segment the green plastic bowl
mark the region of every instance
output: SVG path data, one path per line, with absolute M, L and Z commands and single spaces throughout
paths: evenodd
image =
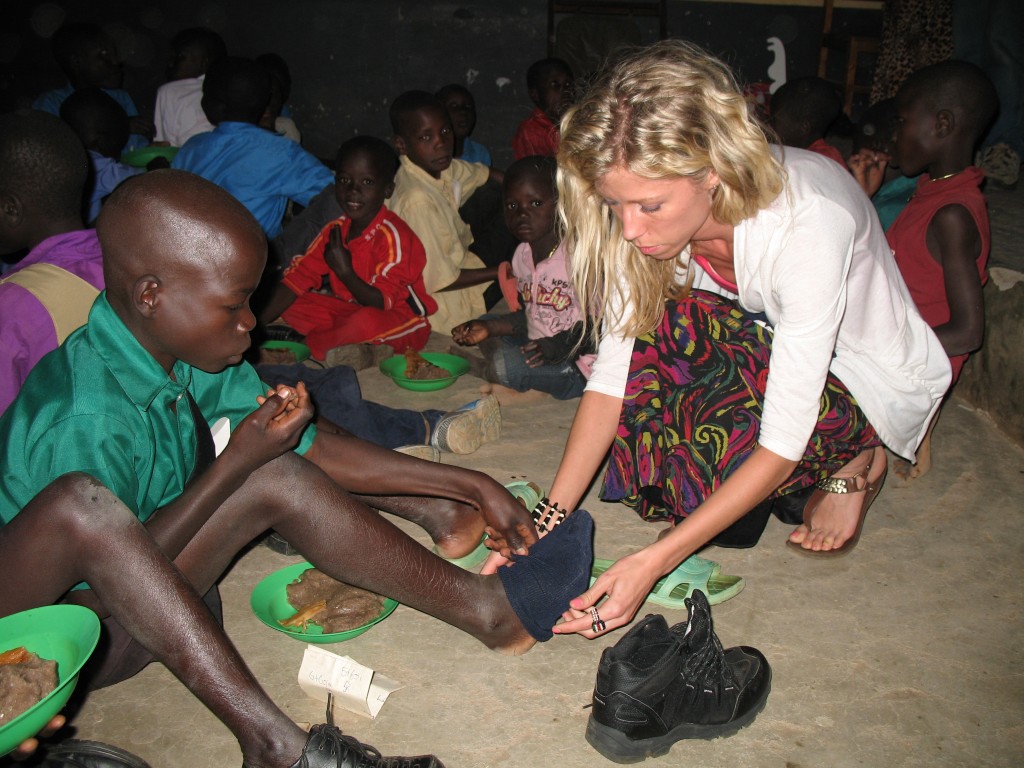
M 0 728 L 0 757 L 12 751 L 25 739 L 35 736 L 64 706 L 74 689 L 81 669 L 95 648 L 100 635 L 100 622 L 95 613 L 88 609 L 77 605 L 51 605 L 14 614 L 0 619 L 0 653 L 23 646 L 40 657 L 57 662 L 58 686 L 39 702 Z
M 290 351 L 294 354 L 297 363 L 302 362 L 309 358 L 311 354 L 310 348 L 306 345 L 302 343 L 282 340 L 272 340 L 261 343 L 261 348 L 271 350 L 282 349 Z
M 306 630 L 282 626 L 280 622 L 293 616 L 297 611 L 288 603 L 286 589 L 287 585 L 297 580 L 307 570 L 314 568 L 309 562 L 302 562 L 284 568 L 264 578 L 253 590 L 250 602 L 252 611 L 261 622 L 273 629 L 303 642 L 321 644 L 342 642 L 362 634 L 391 614 L 398 607 L 398 602 L 389 598 L 385 598 L 383 609 L 375 619 L 359 627 L 342 632 L 332 633 L 324 633 L 322 628 L 317 625 L 309 624 Z
M 450 386 L 462 375 L 469 371 L 469 362 L 462 357 L 445 353 L 425 352 L 421 355 L 429 362 L 448 371 L 452 375 L 446 378 L 422 380 L 407 379 L 404 375 L 406 360 L 404 355 L 395 355 L 381 362 L 379 367 L 381 372 L 393 380 L 398 386 L 411 391 L 436 391 Z
M 179 147 L 167 146 L 152 146 L 152 145 L 128 151 L 122 154 L 121 160 L 123 163 L 135 167 L 146 168 L 151 161 L 159 157 L 164 157 L 170 163 L 179 151 Z

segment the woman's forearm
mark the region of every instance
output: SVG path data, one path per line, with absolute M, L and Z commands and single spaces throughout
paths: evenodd
M 614 438 L 622 406 L 622 399 L 591 391 L 582 394 L 562 459 L 549 493 L 549 498 L 565 510 L 572 510 L 576 508 L 605 458 Z

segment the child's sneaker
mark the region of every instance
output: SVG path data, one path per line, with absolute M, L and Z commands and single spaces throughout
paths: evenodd
M 653 614 L 637 624 L 616 645 L 603 651 L 593 695 L 593 708 L 586 731 L 587 742 L 608 759 L 620 763 L 631 763 L 666 754 L 677 740 L 692 738 L 708 739 L 730 735 L 752 722 L 765 704 L 770 688 L 771 669 L 763 655 L 757 649 L 741 646 L 724 650 L 713 630 L 709 604 L 703 592 L 697 591 L 685 601 L 690 612 L 689 620 L 669 629 L 663 616 Z
M 1021 163 L 1020 155 L 1005 143 L 999 143 L 989 147 L 982 152 L 979 164 L 992 188 L 1008 190 L 1015 189 L 1018 181 Z
M 335 725 L 313 725 L 300 759 L 291 768 L 444 768 L 443 763 L 433 755 L 424 755 L 413 757 L 384 756 L 372 746 L 362 743 L 350 736 L 344 735 Z
M 443 416 L 435 427 L 431 439 L 431 444 L 441 451 L 458 454 L 466 454 L 473 453 L 484 443 L 496 440 L 500 434 L 501 424 L 500 407 L 497 398 L 492 394 L 469 403 Z
M 397 452 L 412 456 L 424 460 L 434 462 L 440 462 L 440 452 L 438 448 L 429 444 L 413 444 L 398 447 L 394 449 Z

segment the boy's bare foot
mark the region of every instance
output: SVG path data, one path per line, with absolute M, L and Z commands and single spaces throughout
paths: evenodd
M 871 490 L 880 486 L 887 469 L 886 456 L 882 446 L 861 453 L 835 474 L 835 478 L 855 478 L 856 490 L 852 492 L 834 493 L 815 490 L 804 511 L 804 523 L 796 528 L 789 536 L 789 542 L 806 550 L 824 552 L 839 549 L 858 533 L 866 505 L 870 500 Z
M 496 383 L 487 383 L 480 386 L 480 394 L 492 394 L 497 398 L 500 405 L 504 407 L 530 404 L 546 400 L 551 397 L 547 393 L 535 390 L 529 390 L 524 393 Z
M 931 431 L 930 429 L 919 447 L 913 464 L 901 458 L 894 459 L 892 463 L 892 469 L 897 476 L 906 481 L 910 481 L 923 477 L 931 470 Z

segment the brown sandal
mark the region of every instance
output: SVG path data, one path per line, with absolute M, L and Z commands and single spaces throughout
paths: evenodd
M 883 465 L 886 469 L 873 485 L 869 479 L 869 473 L 874 465 L 874 455 L 862 471 L 853 476 L 845 478 L 829 477 L 815 482 L 815 489 L 807 503 L 803 516 L 806 522 L 808 511 L 812 511 L 820 502 L 823 493 L 847 494 L 858 493 L 865 493 L 855 531 L 850 538 L 839 547 L 826 550 L 815 550 L 804 548 L 801 543 L 786 540 L 787 546 L 805 556 L 823 558 L 842 556 L 849 553 L 855 547 L 859 540 L 867 512 L 882 487 L 887 471 L 887 463 Z M 863 478 L 863 486 L 858 488 L 858 482 Z

